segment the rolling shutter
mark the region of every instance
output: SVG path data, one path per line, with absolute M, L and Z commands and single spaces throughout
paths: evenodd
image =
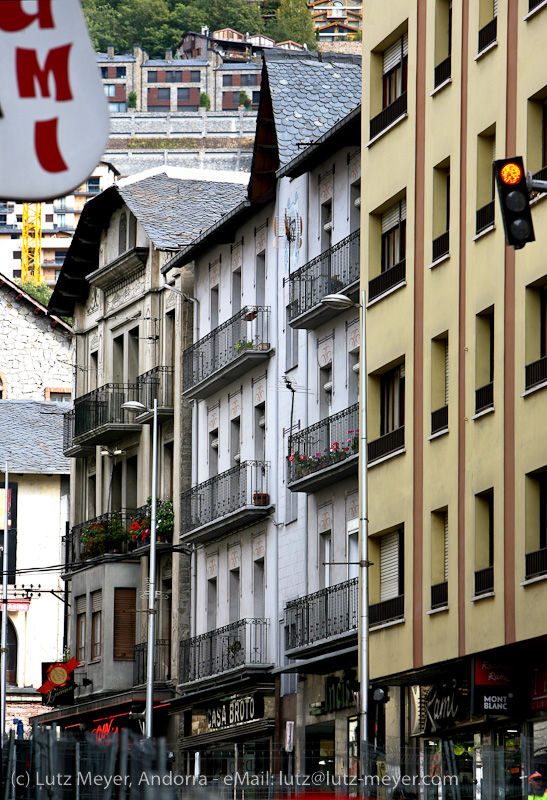
M 444 571 L 444 581 L 448 581 L 448 513 L 446 510 L 444 513 Z
M 449 361 L 448 342 L 448 338 L 446 338 L 445 343 L 445 405 L 448 405 L 449 387 Z
M 76 598 L 76 615 L 85 614 L 86 612 L 86 595 L 82 595 Z
M 399 596 L 399 530 L 381 537 L 380 542 L 380 602 Z
M 387 74 L 391 70 L 395 68 L 402 60 L 402 58 L 408 54 L 408 35 L 406 32 L 403 37 L 399 39 L 392 45 L 385 50 L 383 56 L 383 74 Z
M 98 590 L 91 594 L 92 608 L 91 607 L 92 613 L 96 612 L 101 611 L 102 607 L 102 590 Z
M 384 213 L 381 218 L 381 233 L 384 234 L 399 225 L 402 220 L 406 220 L 406 198 L 395 204 Z
M 114 632 L 113 655 L 114 660 L 134 661 L 134 647 L 136 643 L 136 588 L 115 588 L 114 593 Z

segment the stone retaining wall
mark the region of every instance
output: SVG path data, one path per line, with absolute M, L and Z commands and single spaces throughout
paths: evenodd
M 131 111 L 120 113 L 111 113 L 110 118 L 110 138 L 147 137 L 173 137 L 178 138 L 186 136 L 199 137 L 254 137 L 256 126 L 256 112 L 241 111 L 229 112 L 207 112 L 203 110 L 199 112 L 162 114 Z

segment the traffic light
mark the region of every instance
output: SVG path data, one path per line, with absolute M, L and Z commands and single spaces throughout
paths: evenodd
M 529 195 L 522 157 L 518 156 L 510 159 L 496 160 L 494 166 L 500 204 L 507 243 L 516 249 L 520 249 L 528 242 L 535 240 L 529 202 Z

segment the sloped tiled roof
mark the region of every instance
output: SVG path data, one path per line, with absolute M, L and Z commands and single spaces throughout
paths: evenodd
M 245 199 L 247 192 L 246 185 L 233 183 L 199 180 L 184 180 L 168 177 L 163 173 L 126 186 L 116 185 L 115 189 L 119 192 L 124 201 L 139 221 L 157 249 L 175 249 L 189 243 L 235 205 Z
M 110 57 L 106 54 L 100 53 L 96 53 L 96 60 L 99 62 L 112 63 L 131 62 L 135 62 L 136 58 L 130 54 L 118 54 Z
M 143 66 L 148 67 L 164 66 L 169 67 L 174 67 L 207 66 L 207 61 L 203 59 L 173 59 L 169 60 L 163 59 L 150 59 L 144 62 Z
M 10 473 L 41 474 L 70 474 L 70 459 L 63 456 L 63 415 L 68 410 L 66 404 L 54 402 L 23 400 L 0 400 L 0 461 L 3 465 L 7 460 Z

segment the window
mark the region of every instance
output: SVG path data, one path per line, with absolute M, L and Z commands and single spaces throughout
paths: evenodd
M 255 437 L 255 460 L 260 461 L 265 461 L 265 429 L 266 425 L 265 410 L 265 404 L 263 403 L 256 406 L 254 410 L 255 416 L 255 429 L 254 433 Z
M 240 602 L 240 568 L 229 570 L 229 622 L 236 622 L 239 620 Z
M 241 86 L 257 86 L 257 74 L 252 74 L 248 75 L 242 74 L 241 77 Z
M 59 228 L 65 228 L 66 226 L 66 214 L 57 214 L 56 217 L 56 226 Z
M 547 574 L 547 472 L 544 468 L 540 471 L 526 475 L 525 490 L 526 523 L 525 536 L 525 550 L 526 554 L 525 575 L 526 579 Z
M 240 417 L 238 417 L 230 422 L 230 444 L 231 466 L 237 466 L 241 460 L 241 430 Z
M 91 193 L 99 193 L 100 189 L 100 177 L 89 177 L 86 183 L 86 192 Z
M 240 93 L 239 91 L 235 91 L 231 93 L 232 95 L 232 102 L 237 105 L 239 105 L 240 101 Z
M 475 495 L 475 595 L 492 592 L 494 587 L 494 495 L 493 488 Z
M 190 88 L 178 88 L 177 91 L 177 100 L 179 103 L 182 102 L 188 102 L 190 99 Z
M 526 356 L 525 379 L 525 389 L 529 389 L 547 381 L 547 277 L 542 277 L 538 282 L 526 287 L 526 328 L 525 351 Z
M 116 86 L 115 84 L 104 84 L 104 88 L 105 94 L 108 97 L 113 97 L 115 96 Z
M 60 251 L 56 250 L 55 253 L 55 263 L 58 265 L 62 265 L 64 262 L 66 255 L 67 250 Z
M 496 42 L 497 36 L 497 8 L 498 0 L 480 0 L 479 5 L 479 21 L 478 44 L 478 54 Z
M 18 260 L 20 260 L 22 256 L 22 252 L 20 251 L 13 251 L 12 256 L 13 254 L 13 259 Z
M 388 372 L 382 375 L 380 381 L 381 388 L 380 409 L 380 435 L 382 436 L 404 426 L 404 415 L 405 369 L 403 364 Z
M 215 477 L 218 473 L 219 447 L 218 428 L 209 432 L 209 477 Z
M 476 397 L 475 412 L 477 413 L 493 407 L 494 403 L 493 389 L 494 373 L 494 310 L 492 306 L 476 316 Z
M 385 272 L 405 260 L 406 246 L 406 200 L 403 200 L 393 206 L 386 212 L 382 215 L 381 228 L 381 272 Z
M 134 649 L 136 641 L 136 588 L 114 588 L 114 628 L 113 661 L 134 661 Z
M 450 201 L 450 159 L 448 158 L 435 167 L 433 171 L 433 232 L 432 259 L 433 263 L 449 254 Z
M 404 594 L 404 576 L 402 555 L 403 549 L 403 531 L 395 531 L 387 534 L 380 537 L 380 602 L 382 602 L 398 597 Z
M 333 218 L 332 213 L 332 199 L 331 199 L 320 205 L 320 219 L 321 229 L 320 233 L 321 237 L 321 249 L 323 253 L 331 247 L 332 241 Z
M 52 401 L 66 403 L 71 403 L 71 394 L 70 390 L 65 392 L 57 391 L 51 391 L 49 394 L 49 400 Z
M 332 362 L 329 365 L 319 368 L 319 411 L 321 420 L 325 419 L 330 416 L 332 402 L 333 382 L 333 373 Z
M 79 662 L 84 662 L 85 660 L 86 619 L 86 595 L 81 595 L 75 599 L 76 613 L 76 657 Z
M 260 91 L 253 91 L 252 94 L 252 104 L 254 105 L 258 105 L 260 100 Z
M 493 227 L 495 214 L 495 179 L 493 165 L 496 156 L 495 143 L 495 124 L 477 137 L 477 202 L 476 225 L 476 234 L 489 230 Z
M 91 658 L 95 659 L 101 656 L 102 619 L 102 591 L 98 590 L 91 594 L 92 628 L 91 653 Z
M 66 210 L 67 206 L 67 198 L 65 197 L 57 198 L 56 205 L 59 210 Z
M 260 619 L 264 618 L 265 614 L 265 585 L 264 558 L 254 560 L 253 565 L 254 569 L 253 582 L 254 617 Z
M 101 75 L 102 79 L 107 79 L 108 77 L 108 67 L 100 67 Z
M 232 86 L 233 84 L 233 76 L 231 75 L 224 75 L 223 78 L 223 86 Z
M 118 254 L 121 255 L 126 251 L 127 247 L 127 215 L 125 211 L 122 211 L 120 218 L 119 224 L 118 235 Z
M 157 71 L 148 71 L 147 75 L 147 79 L 148 83 L 153 83 L 157 82 Z
M 350 195 L 349 199 L 350 203 L 349 213 L 350 219 L 350 231 L 353 232 L 360 229 L 360 216 L 361 194 L 361 190 L 360 179 L 350 185 Z M 349 155 L 348 157 L 348 164 L 349 162 Z
M 215 630 L 217 626 L 217 579 L 216 577 L 207 581 L 207 627 L 208 631 Z
M 285 371 L 289 371 L 298 365 L 298 329 L 294 328 L 293 329 L 289 323 L 290 315 L 290 306 L 286 306 L 285 326 L 286 346 L 286 362 Z
M 383 55 L 383 102 L 382 107 L 385 109 L 393 103 L 407 91 L 407 73 L 408 35 L 406 34 L 388 48 Z
M 547 160 L 547 86 L 545 86 L 527 101 L 527 147 L 526 166 L 537 179 L 545 180 Z
M 449 371 L 448 348 L 448 331 L 431 340 L 431 435 L 448 429 L 448 383 Z
M 170 88 L 158 88 L 157 91 L 157 100 L 161 102 L 164 101 L 170 101 Z
M 445 607 L 448 601 L 447 591 L 448 583 L 448 510 L 445 508 L 432 512 L 431 517 L 431 608 Z
M 436 0 L 435 17 L 435 60 L 434 87 L 437 88 L 448 80 L 451 75 L 451 49 L 452 27 L 452 0 Z
M 124 100 L 124 102 L 109 102 L 109 109 L 110 113 L 121 113 L 127 111 L 127 104 Z
M 168 82 L 178 83 L 182 83 L 182 71 L 175 70 L 177 71 L 170 70 L 172 71 L 166 71 L 165 76 L 165 81 Z
M 256 306 L 265 306 L 265 282 L 266 262 L 265 251 L 263 251 L 256 256 L 255 293 L 256 291 Z
M 126 67 L 116 67 L 116 78 L 120 79 L 121 78 L 125 78 L 126 76 Z
M 348 521 L 347 525 L 348 545 L 347 549 L 348 571 L 348 579 L 358 578 L 359 572 L 359 519 L 356 518 Z
M 194 70 L 190 72 L 190 82 L 194 82 L 199 83 L 201 79 L 201 74 L 199 70 Z
M 332 555 L 331 551 L 332 545 L 331 531 L 320 533 L 319 542 L 319 564 L 320 586 L 322 588 L 328 588 L 331 584 L 331 567 Z

